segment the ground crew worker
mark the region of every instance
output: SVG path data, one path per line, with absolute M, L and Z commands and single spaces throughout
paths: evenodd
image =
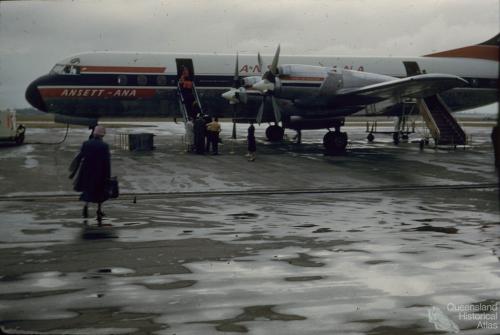
M 255 129 L 253 123 L 251 123 L 248 129 L 247 139 L 248 151 L 248 161 L 255 161 L 256 155 L 256 148 Z
M 197 154 L 204 154 L 205 146 L 205 135 L 206 131 L 205 122 L 201 115 L 198 115 L 198 116 L 194 122 L 194 139 L 195 149 Z
M 208 137 L 207 138 L 207 152 L 210 152 L 210 144 L 212 147 L 213 155 L 218 155 L 219 134 L 221 130 L 221 127 L 216 116 L 213 120 L 206 125 Z

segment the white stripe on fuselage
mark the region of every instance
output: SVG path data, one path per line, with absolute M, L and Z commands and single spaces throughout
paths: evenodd
M 284 55 L 280 57 L 279 64 L 298 64 L 331 67 L 342 69 L 346 68 L 354 70 L 362 69 L 366 72 L 382 74 L 397 77 L 406 77 L 406 70 L 403 61 L 417 62 L 420 68 L 428 73 L 435 73 L 450 74 L 462 77 L 471 78 L 498 79 L 499 62 L 481 59 L 432 57 L 346 57 L 324 56 L 288 56 Z M 177 75 L 177 68 L 176 59 L 192 59 L 195 75 L 207 75 L 230 76 L 234 74 L 235 55 L 194 54 L 153 53 L 93 52 L 76 55 L 63 60 L 58 64 L 70 64 L 71 59 L 78 58 L 80 66 L 123 66 L 165 67 L 166 71 L 160 75 Z M 245 76 L 262 75 L 258 68 L 257 56 L 253 55 L 239 55 L 239 76 Z M 264 63 L 270 64 L 273 56 L 263 56 Z

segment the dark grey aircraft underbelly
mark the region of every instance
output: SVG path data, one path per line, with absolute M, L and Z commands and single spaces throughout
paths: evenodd
M 50 112 L 65 115 L 90 118 L 109 117 L 181 117 L 176 90 L 164 90 L 152 98 L 143 99 L 139 98 L 135 99 L 105 99 L 99 98 L 93 99 L 88 97 L 82 98 L 73 97 L 69 98 L 58 98 L 50 99 L 47 103 Z M 242 121 L 254 119 L 262 99 L 260 96 L 250 96 L 247 105 L 231 105 L 220 95 L 226 90 L 216 89 L 199 89 L 200 98 L 204 112 L 214 116 L 240 119 Z M 440 94 L 446 103 L 454 112 L 482 106 L 498 101 L 498 89 L 467 88 L 463 89 L 453 89 Z M 351 114 L 360 108 L 337 110 L 325 108 L 321 109 L 302 107 L 298 108 L 292 104 L 285 101 L 282 107 L 283 116 L 299 114 L 303 116 L 313 117 L 336 116 L 341 117 Z M 392 116 L 401 115 L 402 109 L 397 105 L 392 108 L 385 110 L 383 115 Z M 268 100 L 269 106 L 266 106 L 263 122 L 273 120 L 272 108 Z

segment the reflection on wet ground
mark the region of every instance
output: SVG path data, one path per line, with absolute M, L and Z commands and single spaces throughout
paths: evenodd
M 0 201 L 0 325 L 5 333 L 42 332 L 53 334 L 219 334 L 223 332 L 261 334 L 442 334 L 429 319 L 429 311 L 436 307 L 465 334 L 497 334 L 499 329 L 477 328 L 478 322 L 460 319 L 458 312 L 447 310 L 448 304 L 488 304 L 493 306 L 500 301 L 500 224 L 496 189 L 456 189 L 309 194 L 282 194 L 214 196 L 120 199 L 105 204 L 106 217 L 100 226 L 94 219 L 80 219 L 81 204 L 75 201 Z M 242 166 L 243 172 L 224 162 L 224 155 L 216 158 L 220 175 L 181 170 L 171 173 L 172 164 L 184 164 L 184 157 L 166 165 L 158 175 L 176 190 L 195 191 L 258 188 L 265 183 L 274 188 L 291 186 L 295 188 L 319 185 L 325 179 L 333 188 L 337 180 L 341 186 L 357 186 L 434 182 L 444 184 L 494 182 L 494 169 L 484 167 L 491 158 L 481 146 L 478 152 L 420 154 L 391 148 L 380 154 L 393 157 L 387 163 L 368 149 L 361 155 L 373 156 L 372 165 L 363 165 L 368 161 L 360 156 L 337 158 L 322 157 L 302 152 L 295 157 L 263 157 L 272 176 L 247 174 L 247 179 L 239 183 L 248 166 Z M 152 171 L 129 153 L 114 152 L 117 161 L 128 161 L 132 173 Z M 139 191 L 156 191 L 162 187 L 144 176 Z M 39 186 L 39 191 L 66 192 L 62 172 L 54 190 Z M 158 166 L 168 154 L 161 152 L 148 157 Z M 29 155 L 37 156 L 43 173 L 49 165 L 35 149 Z M 125 190 L 138 190 L 136 182 L 124 182 Z M 288 171 L 280 160 L 290 159 Z M 134 179 L 120 166 L 123 177 Z M 55 155 L 72 156 L 63 149 Z M 467 162 L 463 170 L 458 168 L 463 160 Z
M 432 202 L 396 192 L 392 194 L 343 196 L 333 195 L 289 196 L 285 199 L 277 196 L 142 201 L 125 213 L 121 202 L 109 203 L 104 227 L 74 218 L 78 205 L 68 204 L 62 208 L 50 202 L 33 204 L 31 209 L 18 202 L 0 203 L 2 213 L 9 213 L 9 234 L 0 236 L 2 250 L 0 290 L 0 308 L 5 329 L 74 330 L 86 332 L 92 324 L 94 333 L 127 333 L 157 331 L 161 333 L 207 333 L 220 331 L 262 333 L 331 333 L 332 328 L 342 333 L 390 334 L 399 332 L 420 334 L 433 332 L 433 327 L 426 318 L 428 307 L 500 299 L 498 263 L 499 236 L 498 213 L 483 211 L 483 207 L 494 191 L 469 190 L 462 197 L 474 200 L 465 208 L 444 189 L 433 194 Z M 52 219 L 25 213 L 42 213 L 52 209 Z M 471 322 L 456 322 L 463 329 L 470 327 Z M 36 234 L 26 230 L 25 225 L 38 228 Z

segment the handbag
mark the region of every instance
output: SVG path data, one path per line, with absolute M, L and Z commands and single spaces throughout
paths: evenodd
M 68 169 L 69 173 L 70 171 L 69 179 L 73 179 L 74 175 L 75 176 L 79 169 L 82 163 L 82 155 L 80 152 L 78 155 L 74 157 Z
M 111 177 L 108 181 L 107 189 L 108 197 L 108 198 L 113 199 L 120 197 L 119 196 L 119 184 L 118 182 L 117 177 Z

